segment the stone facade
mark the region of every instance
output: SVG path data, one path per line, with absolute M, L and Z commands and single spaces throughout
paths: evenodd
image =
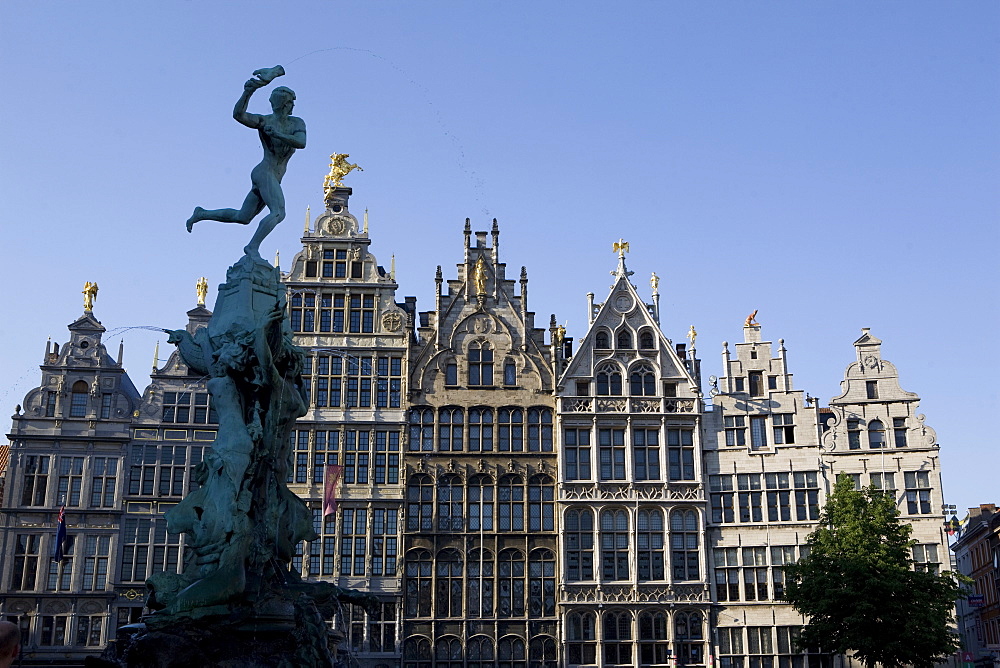
M 347 606 L 335 621 L 354 660 L 366 668 L 621 666 L 694 666 L 812 668 L 844 662 L 817 650 L 798 655 L 791 646 L 803 618 L 782 601 L 782 565 L 797 559 L 837 474 L 897 491 L 901 513 L 914 527 L 914 558 L 920 568 L 940 568 L 948 550 L 939 512 L 942 500 L 937 438 L 917 410 L 918 396 L 901 389 L 895 367 L 881 357 L 881 342 L 865 329 L 838 395 L 825 405 L 794 387 L 783 340 L 773 346 L 750 317 L 740 343 L 723 345 L 721 375 L 703 383 L 693 327 L 687 344 L 674 344 L 667 332 L 683 338 L 688 327 L 660 322 L 657 278 L 648 302 L 633 285 L 621 243 L 613 285 L 602 304 L 589 295 L 590 317 L 577 349 L 553 315 L 542 329 L 529 309 L 527 270 L 510 279 L 500 256 L 500 227 L 475 233 L 467 220 L 454 279 L 437 268 L 433 308 L 418 313 L 413 297 L 398 301 L 395 271 L 381 268 L 370 251 L 367 216 L 360 222 L 349 210 L 350 188 L 329 191 L 323 214 L 306 222 L 301 248 L 284 275 L 294 341 L 308 353 L 303 377 L 309 409 L 293 431 L 288 485 L 311 507 L 319 539 L 299 546 L 291 567 L 304 575 L 375 593 L 383 603 L 377 615 Z M 204 383 L 172 352 L 141 394 L 100 342 L 105 330 L 89 310 L 70 326 L 69 343 L 46 348 L 39 387 L 29 392 L 13 420 L 0 514 L 0 614 L 24 629 L 27 665 L 70 663 L 99 651 L 121 625 L 140 619 L 145 578 L 155 570 L 180 568 L 184 539 L 166 533 L 162 513 L 191 489 L 192 471 L 215 436 L 216 420 Z M 56 517 L 64 497 L 71 545 L 63 562 L 52 562 Z M 200 305 L 187 313 L 189 333 L 206 325 L 213 314 Z M 326 496 L 337 498 L 336 513 L 327 514 Z

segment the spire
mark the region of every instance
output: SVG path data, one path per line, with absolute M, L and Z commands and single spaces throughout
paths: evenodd
M 396 278 L 395 256 L 394 253 L 391 257 L 390 268 L 390 279 L 395 282 Z
M 368 235 L 369 223 L 369 211 L 367 207 L 365 208 L 363 219 L 363 233 L 366 237 Z
M 274 265 L 276 268 L 280 268 L 280 251 L 276 251 L 275 256 Z
M 307 205 L 305 216 L 304 231 L 304 236 L 310 236 L 311 219 L 311 215 L 310 206 Z
M 157 341 L 155 345 L 154 352 L 152 368 L 152 373 L 158 373 L 159 351 L 159 341 Z

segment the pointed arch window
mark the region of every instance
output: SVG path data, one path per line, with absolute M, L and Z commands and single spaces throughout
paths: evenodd
M 692 510 L 674 510 L 671 515 L 670 536 L 671 550 L 672 578 L 675 582 L 699 580 L 699 541 L 697 513 Z
M 565 517 L 564 537 L 566 552 L 566 577 L 569 582 L 594 580 L 593 554 L 594 538 L 593 532 L 594 528 L 593 513 L 588 509 L 569 510 Z
M 533 551 L 530 556 L 528 577 L 529 585 L 529 614 L 532 619 L 555 616 L 555 555 L 548 549 Z
M 432 662 L 430 643 L 428 639 L 421 637 L 412 637 L 407 639 L 404 645 L 403 657 L 404 661 L 404 668 L 431 668 Z
M 656 393 L 656 380 L 654 371 L 650 365 L 643 363 L 633 368 L 630 374 L 630 393 L 634 396 L 654 396 Z
M 493 481 L 489 476 L 481 474 L 473 477 L 470 481 L 468 487 L 468 530 L 473 532 L 484 531 L 493 531 L 494 523 L 494 492 Z
M 433 434 L 434 414 L 432 408 L 415 408 L 410 411 L 410 435 L 408 447 L 410 451 L 433 451 Z
M 461 641 L 455 637 L 445 637 L 437 640 L 435 647 L 435 660 L 434 664 L 435 668 L 463 668 L 463 654 Z
M 664 521 L 662 512 L 657 509 L 643 509 L 638 512 L 637 519 L 637 527 L 638 531 L 637 540 L 637 561 L 638 579 L 642 581 L 661 580 L 665 579 L 665 562 Z
M 868 425 L 868 433 L 869 447 L 872 449 L 879 449 L 885 447 L 885 429 L 883 424 L 880 420 L 876 419 L 870 421 Z
M 647 350 L 654 349 L 655 345 L 655 339 L 653 333 L 648 330 L 643 330 L 639 336 L 639 345 L 640 349 Z
M 493 411 L 489 408 L 483 407 L 476 407 L 469 410 L 468 428 L 469 452 L 492 452 L 494 447 Z
M 518 549 L 508 549 L 500 553 L 499 562 L 499 587 L 498 616 L 503 617 L 519 617 L 525 614 L 525 563 L 524 554 Z
M 632 348 L 632 332 L 626 329 L 622 329 L 617 334 L 616 340 L 618 349 L 628 349 Z
M 620 509 L 609 509 L 601 512 L 601 559 L 603 580 L 608 581 L 629 580 L 629 523 L 627 511 Z
M 86 381 L 78 380 L 72 385 L 71 396 L 70 417 L 85 417 L 90 389 Z M 186 416 L 184 422 L 188 421 Z M 186 408 L 185 411 L 190 410 Z
M 598 368 L 596 376 L 597 395 L 602 396 L 622 396 L 622 375 L 619 367 L 612 363 L 607 363 Z
M 528 449 L 532 452 L 552 452 L 552 413 L 550 409 L 542 408 L 532 408 L 528 410 Z
M 508 636 L 500 640 L 498 650 L 499 668 L 525 668 L 526 664 L 525 659 L 526 657 L 524 640 L 520 638 Z
M 430 552 L 422 549 L 413 551 L 407 555 L 405 575 L 405 606 L 407 617 L 431 617 L 431 600 L 432 572 L 433 564 Z
M 632 646 L 631 642 L 632 634 L 631 614 L 624 612 L 606 612 L 603 617 L 604 666 L 632 665 L 631 652 Z
M 493 643 L 491 638 L 480 636 L 471 638 L 468 643 L 467 656 L 467 668 L 493 668 L 495 655 Z
M 456 549 L 446 549 L 438 553 L 436 564 L 436 616 L 441 617 L 461 617 L 463 610 L 463 562 L 461 554 Z
M 595 337 L 595 348 L 600 349 L 609 349 L 610 345 L 609 341 L 610 341 L 608 333 L 605 331 L 598 331 Z
M 411 531 L 433 531 L 432 517 L 433 509 L 433 482 L 430 476 L 425 474 L 415 474 L 409 478 L 407 490 L 407 529 Z
M 478 342 L 470 345 L 468 353 L 468 358 L 469 366 L 468 373 L 470 386 L 493 386 L 493 351 L 488 342 Z
M 460 478 L 456 475 L 451 474 L 442 477 L 439 482 L 438 491 L 438 529 L 443 532 L 462 531 L 464 526 L 463 513 L 463 486 Z
M 596 635 L 595 630 L 596 622 L 595 615 L 590 612 L 575 612 L 569 614 L 567 618 L 567 657 L 569 665 L 587 665 L 596 663 Z
M 524 485 L 523 480 L 519 475 L 509 474 L 502 477 L 499 482 L 498 492 L 499 514 L 499 531 L 524 531 Z
M 490 617 L 493 613 L 493 602 L 494 560 L 493 553 L 484 549 L 477 549 L 469 553 L 467 587 L 468 611 L 469 617 Z
M 553 637 L 547 636 L 538 636 L 531 640 L 529 646 L 529 658 L 532 668 L 556 668 L 557 664 L 557 658 L 556 643 Z
M 675 616 L 675 655 L 680 665 L 700 665 L 704 663 L 704 633 L 701 613 L 694 611 L 680 611 Z
M 529 482 L 528 493 L 529 521 L 529 531 L 535 532 L 540 531 L 554 531 L 554 481 L 550 476 L 540 474 L 532 477 Z
M 669 666 L 670 655 L 669 642 L 667 642 L 667 617 L 664 611 L 648 611 L 640 614 L 639 619 L 639 638 L 640 666 Z

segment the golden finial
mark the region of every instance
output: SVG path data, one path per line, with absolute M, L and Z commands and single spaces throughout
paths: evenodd
M 306 214 L 305 213 L 304 236 L 309 236 L 310 232 L 311 222 L 311 217 L 310 206 L 307 205 Z
M 695 325 L 691 325 L 690 329 L 686 335 L 686 336 L 690 341 L 692 348 L 695 346 L 695 342 L 697 337 L 697 332 L 694 326 Z
M 331 155 L 330 171 L 324 181 L 324 193 L 326 202 L 329 205 L 334 189 L 342 186 L 342 179 L 353 170 L 364 171 L 359 165 L 348 163 L 347 160 L 350 154 L 340 154 L 336 153 Z
M 84 312 L 92 312 L 94 303 L 99 289 L 98 284 L 94 282 L 87 281 L 82 292 L 84 296 Z
M 744 326 L 745 327 L 759 326 L 759 324 L 755 319 L 758 312 L 756 308 L 751 314 L 747 316 Z
M 197 306 L 205 307 L 208 290 L 208 283 L 206 277 L 202 277 L 196 282 Z
M 624 259 L 624 254 L 629 251 L 629 243 L 620 238 L 618 242 L 614 242 L 613 247 L 613 251 L 618 253 L 620 258 Z

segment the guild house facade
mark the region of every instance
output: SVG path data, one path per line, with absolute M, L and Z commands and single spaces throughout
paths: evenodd
M 824 405 L 794 385 L 784 340 L 770 341 L 752 316 L 735 329 L 736 343 L 723 343 L 720 365 L 704 378 L 695 329 L 660 320 L 659 277 L 633 282 L 625 241 L 616 242 L 613 286 L 605 295 L 588 294 L 589 318 L 576 342 L 552 315 L 539 326 L 529 305 L 528 268 L 508 269 L 497 222 L 480 232 L 467 220 L 450 257 L 455 269 L 435 271 L 434 302 L 420 312 L 413 297 L 399 298 L 393 258 L 388 270 L 372 255 L 367 212 L 360 219 L 350 212 L 351 189 L 327 182 L 324 212 L 305 221 L 301 249 L 284 272 L 291 330 L 307 356 L 302 378 L 310 409 L 293 430 L 288 485 L 311 507 L 318 539 L 300 545 L 290 567 L 305 576 L 375 593 L 381 604 L 372 614 L 348 605 L 331 623 L 346 635 L 342 646 L 364 668 L 553 668 L 565 666 L 719 666 L 723 668 L 818 668 L 844 662 L 815 647 L 801 653 L 793 643 L 804 619 L 783 601 L 782 566 L 798 559 L 838 473 L 895 492 L 903 518 L 914 526 L 916 568 L 947 568 L 939 443 L 870 330 L 840 352 L 848 363 L 839 393 Z M 26 665 L 71 666 L 101 651 L 120 626 L 141 620 L 146 577 L 183 564 L 184 539 L 167 533 L 163 513 L 193 487 L 192 471 L 216 436 L 217 420 L 205 383 L 172 352 L 162 364 L 158 355 L 142 392 L 101 340 L 106 334 L 90 293 L 62 344 L 45 343 L 38 382 L 12 416 L 0 504 L 0 616 L 22 628 Z M 185 327 L 192 332 L 210 321 L 202 282 Z M 54 560 L 60 511 L 64 505 L 62 555 Z

